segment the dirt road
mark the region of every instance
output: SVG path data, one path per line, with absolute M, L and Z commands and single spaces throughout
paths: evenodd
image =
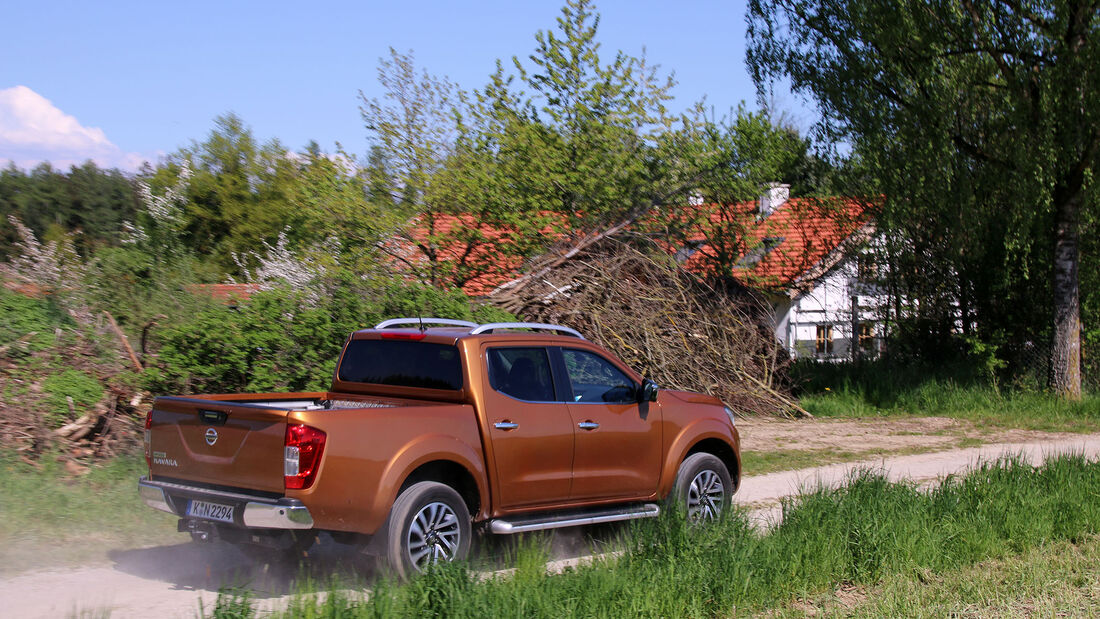
M 1 613 L 8 617 L 110 616 L 115 618 L 146 617 L 198 617 L 201 603 L 209 614 L 220 587 L 246 587 L 262 608 L 279 608 L 305 575 L 318 583 L 347 573 L 352 560 L 351 550 L 335 544 L 324 544 L 312 554 L 312 572 L 300 574 L 297 567 L 275 564 L 255 565 L 233 548 L 221 545 L 201 546 L 173 541 L 169 545 L 111 552 L 109 565 L 32 572 L 0 580 Z M 806 486 L 821 483 L 832 485 L 842 483 L 853 469 L 867 466 L 883 469 L 890 478 L 931 482 L 950 474 L 962 473 L 979 461 L 993 460 L 1007 454 L 1020 454 L 1036 464 L 1050 455 L 1071 451 L 1081 452 L 1092 458 L 1100 457 L 1100 434 L 1055 436 L 1019 435 L 1025 442 L 1005 442 L 912 455 L 871 458 L 856 462 L 746 477 L 735 500 L 753 509 L 754 518 L 765 524 L 775 522 L 779 516 L 778 501 Z M 580 545 L 562 550 L 566 556 L 583 554 Z M 756 441 L 775 435 L 760 431 Z

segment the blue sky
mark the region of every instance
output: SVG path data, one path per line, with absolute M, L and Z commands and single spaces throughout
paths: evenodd
M 4 35 L 0 40 L 0 158 L 27 167 L 44 158 L 62 166 L 90 157 L 101 164 L 131 168 L 207 136 L 217 115 L 232 111 L 239 115 L 262 141 L 277 138 L 296 151 L 313 139 L 330 151 L 338 141 L 353 155 L 366 153 L 368 136 L 359 114 L 359 90 L 372 97 L 381 95 L 376 78 L 377 61 L 392 48 L 414 51 L 418 66 L 467 88 L 482 87 L 497 58 L 526 57 L 534 48 L 536 31 L 553 28 L 562 4 L 558 1 L 390 2 L 148 2 L 12 2 L 4 8 Z M 617 49 L 639 56 L 644 46 L 649 60 L 676 74 L 674 112 L 703 97 L 721 115 L 743 100 L 755 109 L 755 91 L 744 64 L 744 2 L 599 0 L 601 51 L 608 57 Z

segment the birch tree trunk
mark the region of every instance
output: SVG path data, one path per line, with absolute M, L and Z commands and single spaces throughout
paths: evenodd
M 1079 225 L 1081 196 L 1079 191 L 1057 204 L 1055 231 L 1053 281 L 1052 285 L 1054 317 L 1051 352 L 1049 385 L 1057 395 L 1072 400 L 1081 400 L 1081 335 L 1080 296 L 1078 270 L 1079 260 Z

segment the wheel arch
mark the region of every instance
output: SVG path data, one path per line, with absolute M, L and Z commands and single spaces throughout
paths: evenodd
M 741 477 L 741 464 L 737 446 L 737 435 L 729 436 L 728 423 L 722 424 L 716 419 L 698 419 L 684 427 L 672 441 L 666 455 L 659 488 L 658 496 L 664 498 L 671 492 L 680 466 L 686 458 L 695 453 L 710 453 L 721 460 L 729 472 L 734 492 L 739 488 Z
M 466 505 L 471 516 L 476 517 L 480 512 L 482 504 L 481 492 L 475 477 L 465 466 L 452 460 L 438 459 L 421 464 L 407 475 L 397 491 L 398 496 L 414 484 L 425 481 L 432 481 L 444 484 L 454 489 L 462 498 Z
M 739 456 L 727 442 L 718 438 L 704 438 L 691 446 L 681 459 L 681 463 L 695 453 L 708 453 L 720 459 L 726 467 L 733 484 L 733 493 L 739 488 L 741 477 Z
M 489 504 L 489 493 L 485 476 L 483 455 L 468 445 L 452 437 L 434 434 L 420 436 L 397 451 L 387 464 L 381 476 L 377 494 L 373 498 L 365 526 L 360 532 L 372 534 L 382 526 L 388 517 L 394 502 L 406 488 L 420 481 L 436 481 L 450 485 L 462 496 L 468 507 L 472 518 L 476 521 L 484 518 Z

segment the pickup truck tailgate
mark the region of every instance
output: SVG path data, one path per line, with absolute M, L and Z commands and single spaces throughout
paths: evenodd
M 150 471 L 154 478 L 170 478 L 261 491 L 282 493 L 284 489 L 283 466 L 287 411 L 268 407 L 195 398 L 161 397 L 154 404 L 149 432 Z

